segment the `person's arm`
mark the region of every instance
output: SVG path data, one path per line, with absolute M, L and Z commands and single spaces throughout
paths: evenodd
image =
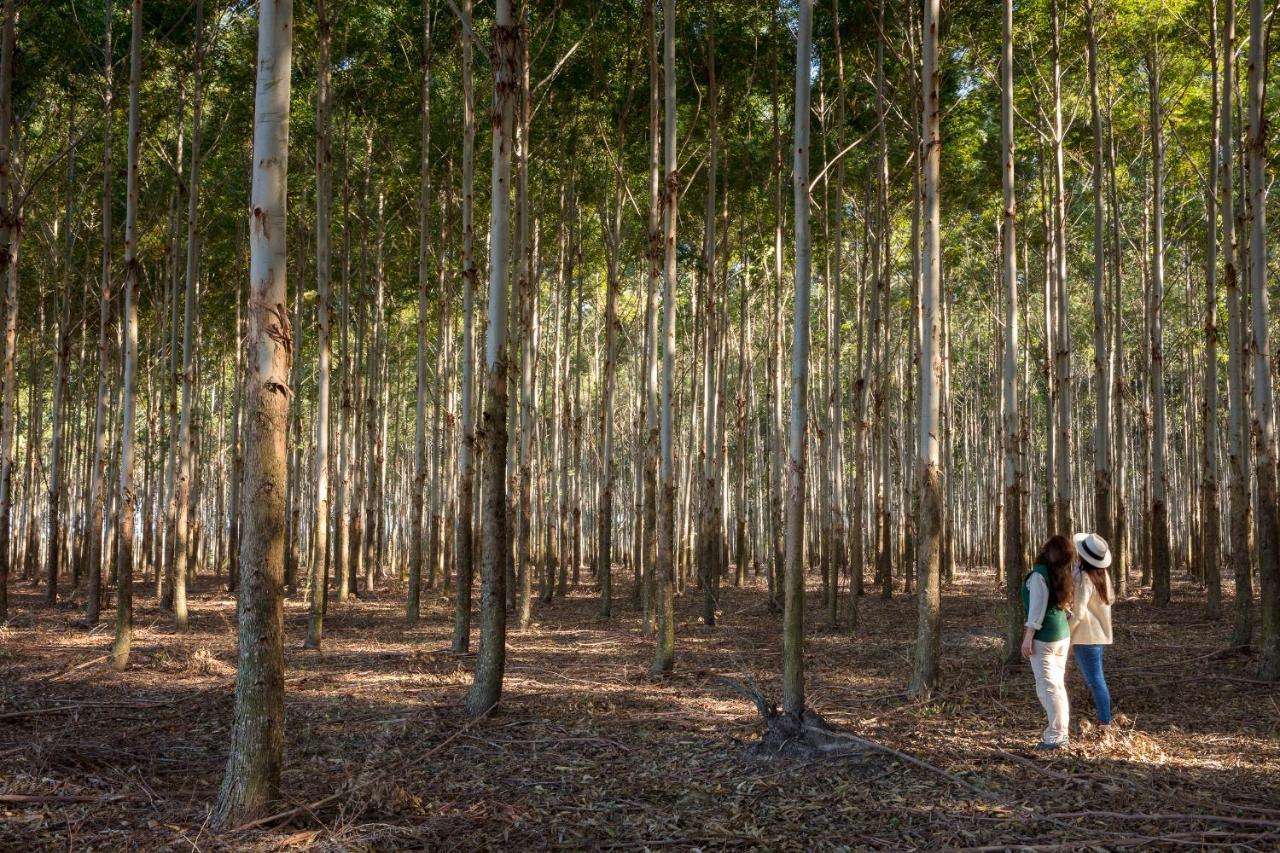
M 1072 608 L 1067 611 L 1069 628 L 1073 630 L 1080 621 L 1086 610 L 1090 596 L 1094 593 L 1092 581 L 1084 571 L 1074 573 L 1074 591 Z
M 1027 617 L 1021 651 L 1023 657 L 1030 657 L 1033 651 L 1033 640 L 1035 632 L 1039 630 L 1043 624 L 1047 608 L 1048 596 L 1048 589 L 1042 577 L 1036 573 L 1032 573 L 1025 582 L 1029 592 L 1029 600 Z

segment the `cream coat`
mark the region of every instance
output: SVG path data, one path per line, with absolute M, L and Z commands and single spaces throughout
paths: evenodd
M 1103 601 L 1096 590 L 1092 581 L 1078 566 L 1074 571 L 1074 604 L 1068 620 L 1071 631 L 1071 640 L 1073 644 L 1084 645 L 1112 645 L 1111 605 Z M 1108 600 L 1114 600 L 1114 595 L 1109 574 L 1104 572 Z

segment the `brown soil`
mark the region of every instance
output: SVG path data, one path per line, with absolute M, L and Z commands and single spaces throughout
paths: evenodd
M 469 729 L 460 710 L 474 659 L 449 654 L 449 603 L 433 598 L 418 629 L 406 630 L 399 591 L 330 607 L 324 652 L 304 652 L 305 608 L 297 599 L 287 603 L 287 738 L 282 809 L 328 800 L 287 820 L 233 834 L 213 835 L 205 824 L 226 758 L 234 676 L 234 601 L 205 582 L 192 601 L 192 628 L 179 636 L 151 597 L 140 595 L 133 663 L 123 675 L 107 668 L 110 623 L 87 631 L 77 603 L 48 608 L 28 585 L 11 586 L 11 622 L 0 631 L 0 849 L 238 849 L 814 849 L 1021 847 L 1072 849 L 1183 845 L 1275 849 L 1280 845 L 1280 687 L 1254 681 L 1255 659 L 1225 650 L 1230 624 L 1206 622 L 1197 590 L 1183 585 L 1166 611 L 1133 599 L 1116 604 L 1117 642 L 1106 661 L 1115 702 L 1133 724 L 1108 739 L 1079 736 L 1068 750 L 1046 756 L 1032 751 L 1042 724 L 1029 670 L 999 665 L 1001 605 L 989 573 L 974 573 L 944 591 L 944 683 L 933 702 L 906 701 L 915 598 L 863 598 L 858 631 L 824 629 L 817 593 L 809 595 L 808 702 L 851 748 L 819 751 L 812 759 L 760 758 L 761 714 L 726 678 L 776 694 L 780 656 L 779 621 L 766 611 L 762 587 L 724 591 L 721 626 L 698 625 L 699 595 L 678 599 L 677 672 L 664 680 L 649 676 L 652 647 L 620 588 L 614 620 L 601 621 L 590 589 L 535 609 L 536 627 L 512 634 L 501 708 Z M 1072 665 L 1070 685 L 1077 720 L 1091 713 L 1090 698 Z

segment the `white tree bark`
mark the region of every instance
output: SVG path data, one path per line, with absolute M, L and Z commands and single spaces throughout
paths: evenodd
M 229 758 L 210 824 L 224 830 L 263 814 L 279 796 L 284 734 L 283 593 L 285 523 L 286 432 L 293 336 L 287 313 L 287 178 L 293 22 L 292 0 L 260 2 L 250 221 L 250 296 L 246 339 L 244 476 L 238 613 L 239 637 L 235 710 Z

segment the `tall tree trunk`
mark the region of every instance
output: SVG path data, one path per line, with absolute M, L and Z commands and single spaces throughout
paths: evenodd
M 474 335 L 474 292 L 477 275 L 473 252 L 474 232 L 474 193 L 473 189 L 475 121 L 472 64 L 471 0 L 462 0 L 462 30 L 463 148 L 462 181 L 463 339 L 461 390 L 461 433 L 458 445 L 458 492 L 455 519 L 455 557 L 457 576 L 452 648 L 455 654 L 469 651 L 473 570 L 473 553 L 472 508 L 474 500 L 474 474 L 473 453 L 475 442 L 473 406 L 473 374 L 475 358 Z
M 202 109 L 201 76 L 203 61 L 203 0 L 196 0 L 196 31 L 192 128 L 187 223 L 187 249 L 184 286 L 184 313 L 182 347 L 181 402 L 177 448 L 177 482 L 174 494 L 175 508 L 175 537 L 173 555 L 173 603 L 176 628 L 183 632 L 187 626 L 187 554 L 189 519 L 186 508 L 191 498 L 192 456 L 192 442 L 193 330 L 197 308 L 196 293 L 200 248 L 199 243 L 199 189 Z
M 423 554 L 424 497 L 428 464 L 426 440 L 427 398 L 428 242 L 429 211 L 431 194 L 430 161 L 430 96 L 432 47 L 430 1 L 423 0 L 423 55 L 420 86 L 420 108 L 419 205 L 417 355 L 416 360 L 416 405 L 414 475 L 412 502 L 412 532 L 407 607 L 407 622 L 416 626 L 419 617 Z M 437 344 L 443 345 L 442 337 L 438 335 Z
M 1055 398 L 1057 418 L 1055 488 L 1056 526 L 1059 531 L 1074 531 L 1073 503 L 1071 493 L 1072 418 L 1071 343 L 1069 328 L 1069 292 L 1067 250 L 1067 213 L 1064 162 L 1065 131 L 1062 117 L 1059 2 L 1055 0 L 1052 5 L 1053 49 L 1053 145 L 1054 173 L 1053 177 L 1054 281 L 1056 303 L 1055 362 Z
M 517 469 L 516 568 L 518 587 L 515 591 L 518 626 L 526 628 L 531 618 L 531 582 L 534 569 L 531 539 L 533 518 L 532 509 L 532 487 L 535 446 L 534 425 L 534 380 L 538 347 L 537 332 L 538 305 L 534 278 L 535 266 L 533 262 L 534 242 L 530 234 L 529 162 L 530 154 L 532 109 L 530 91 L 530 63 L 529 40 L 522 37 L 519 52 L 520 73 L 517 166 L 518 205 L 517 268 L 518 310 L 520 363 L 518 404 L 519 422 Z M 522 6 L 520 26 L 526 32 L 528 6 L 527 2 Z
M 1219 84 L 1217 0 L 1209 0 L 1210 30 L 1211 100 L 1210 149 L 1205 191 L 1206 221 L 1204 328 L 1205 337 L 1203 398 L 1201 411 L 1202 427 L 1201 463 L 1202 467 L 1201 494 L 1201 549 L 1198 556 L 1207 590 L 1207 610 L 1210 620 L 1221 619 L 1220 477 L 1218 450 L 1219 438 L 1218 329 L 1217 325 L 1218 213 L 1218 179 L 1221 162 L 1219 158 L 1219 124 L 1222 107 Z
M 250 238 L 250 290 L 245 373 L 247 421 L 245 443 L 244 526 L 241 543 L 241 586 L 238 598 L 239 645 L 234 719 L 228 763 L 210 824 L 224 830 L 264 814 L 279 797 L 284 733 L 283 595 L 287 410 L 291 390 L 286 386 L 294 339 L 285 307 L 287 303 L 287 166 L 293 21 L 292 0 L 277 0 L 259 4 L 258 70 L 255 107 Z
M 645 2 L 645 36 L 648 54 L 650 79 L 648 161 L 649 190 L 647 228 L 648 243 L 647 250 L 645 357 L 645 411 L 643 543 L 643 621 L 646 632 L 653 628 L 654 596 L 654 574 L 657 540 L 657 517 L 659 500 L 657 478 L 659 458 L 658 325 L 658 284 L 662 273 L 663 253 L 662 222 L 661 131 L 660 124 L 661 92 L 658 59 L 655 2 Z
M 940 309 L 941 261 L 939 187 L 940 175 L 940 129 L 938 56 L 940 0 L 924 0 L 922 56 L 922 150 L 924 186 L 924 230 L 921 305 L 924 320 L 920 344 L 920 399 L 916 463 L 921 486 L 917 554 L 919 614 L 910 693 L 913 697 L 928 697 L 937 686 L 940 639 L 940 568 L 939 551 L 942 515 L 942 469 L 938 440 L 938 423 L 942 366 Z
M 122 372 L 118 507 L 117 512 L 116 559 L 117 607 L 115 633 L 112 650 L 112 667 L 121 672 L 127 667 L 132 639 L 133 608 L 132 603 L 134 514 L 137 499 L 133 487 L 134 437 L 138 335 L 138 293 L 140 266 L 137 256 L 137 210 L 139 202 L 138 170 L 140 137 L 140 96 L 142 17 L 142 0 L 133 0 L 130 60 L 130 99 L 128 124 L 124 272 L 122 315 Z
M 1151 300 L 1148 311 L 1150 322 L 1150 383 L 1153 410 L 1152 421 L 1151 520 L 1151 567 L 1154 603 L 1158 606 L 1168 605 L 1170 600 L 1170 576 L 1171 562 L 1167 497 L 1168 477 L 1166 462 L 1167 437 L 1163 353 L 1164 253 L 1164 161 L 1160 83 L 1160 60 L 1157 44 L 1148 55 L 1153 193 L 1153 214 L 1151 266 Z
M 497 0 L 495 23 L 493 29 L 493 63 L 495 71 L 493 107 L 493 163 L 491 189 L 489 319 L 486 335 L 486 401 L 483 415 L 484 453 L 484 504 L 482 510 L 481 625 L 474 680 L 467 698 L 467 713 L 473 717 L 486 713 L 500 700 L 505 660 L 506 638 L 505 562 L 509 548 L 506 487 L 508 363 L 507 341 L 508 245 L 512 135 L 521 34 L 513 19 L 510 0 Z
M 791 413 L 788 461 L 785 587 L 783 626 L 783 705 L 786 712 L 800 718 L 805 709 L 805 691 L 803 645 L 804 635 L 804 568 L 803 561 L 807 425 L 808 367 L 810 336 L 810 266 L 811 262 L 809 197 L 810 79 L 812 23 L 812 0 L 799 0 L 796 57 L 794 110 L 793 173 L 795 243 L 795 297 L 793 327 Z
M 312 517 L 313 533 L 309 572 L 310 593 L 308 627 L 304 648 L 319 649 L 323 640 L 323 618 L 326 611 L 328 574 L 326 565 L 329 525 L 329 470 L 331 307 L 330 303 L 331 257 L 332 150 L 331 142 L 332 106 L 330 47 L 332 31 L 332 21 L 326 0 L 316 0 L 317 28 L 316 159 L 316 228 L 317 348 L 318 352 L 315 455 L 314 459 L 315 493 Z M 424 3 L 424 18 L 429 19 L 428 4 Z M 425 236 L 425 219 L 419 224 Z
M 828 429 L 831 434 L 830 458 L 827 463 L 832 482 L 832 501 L 834 505 L 831 535 L 833 551 L 827 619 L 832 626 L 838 623 L 840 582 L 845 570 L 845 514 L 843 463 L 844 391 L 841 378 L 843 309 L 842 303 L 843 238 L 845 167 L 844 151 L 846 104 L 846 92 L 838 0 L 832 0 L 833 35 L 838 89 L 836 96 L 836 155 L 838 159 L 835 170 L 834 220 L 830 289 L 833 303 L 830 340 L 828 346 L 831 373 L 828 390 L 827 413 Z M 856 623 L 857 613 L 856 591 L 851 591 L 850 620 Z
M 1264 20 L 1265 9 L 1262 0 L 1250 0 L 1250 39 L 1247 82 L 1249 119 L 1246 147 L 1251 214 L 1250 263 L 1251 306 L 1253 327 L 1254 383 L 1253 429 L 1256 445 L 1254 461 L 1257 485 L 1256 541 L 1260 587 L 1261 622 L 1259 678 L 1270 681 L 1280 680 L 1280 512 L 1277 500 L 1277 455 L 1269 330 L 1270 323 L 1266 235 L 1266 125 L 1263 113 L 1268 53 L 1266 38 L 1269 31 Z
M 1019 656 L 1023 625 L 1020 591 L 1025 571 L 1025 548 L 1023 540 L 1025 497 L 1021 490 L 1024 460 L 1018 408 L 1017 363 L 1019 345 L 1016 232 L 1017 206 L 1015 178 L 1014 89 L 1013 0 L 1002 0 L 1003 38 L 1001 64 L 1001 121 L 1002 221 L 1001 226 L 1004 317 L 1002 388 L 1003 476 L 1005 518 L 1002 548 L 1006 591 L 1006 638 L 1003 658 L 1006 664 L 1016 664 Z
M 656 674 L 670 673 L 674 666 L 674 585 L 675 487 L 672 418 L 677 276 L 677 247 L 676 242 L 679 177 L 677 171 L 677 127 L 675 49 L 675 0 L 663 0 L 665 116 L 664 133 L 664 251 L 661 412 L 660 425 L 660 466 L 658 491 L 657 556 L 655 565 L 656 625 L 655 655 L 652 668 Z
M 3 398 L 0 415 L 0 586 L 6 589 L 0 596 L 0 616 L 7 614 L 7 586 L 13 553 L 11 516 L 13 495 L 12 472 L 17 421 L 16 408 L 18 393 L 15 364 L 18 304 L 17 281 L 10 271 L 16 262 L 18 234 L 20 223 L 15 187 L 11 131 L 13 120 L 12 92 L 16 11 L 14 0 L 5 0 L 0 28 L 0 166 L 0 285 L 5 288 L 3 303 L 3 360 L 0 366 L 0 379 L 3 383 Z M 56 598 L 56 576 L 49 581 L 46 598 L 51 604 Z
M 1093 305 L 1094 391 L 1096 399 L 1096 425 L 1093 439 L 1095 526 L 1099 535 L 1109 543 L 1113 540 L 1112 523 L 1111 420 L 1111 362 L 1106 325 L 1105 255 L 1104 251 L 1105 215 L 1103 200 L 1104 165 L 1103 152 L 1103 130 L 1099 95 L 1097 35 L 1095 29 L 1095 0 L 1089 0 L 1085 9 L 1093 144 L 1092 184 L 1094 221 L 1093 226 Z
M 1251 644 L 1253 625 L 1249 520 L 1250 494 L 1245 458 L 1247 439 L 1245 415 L 1244 361 L 1248 354 L 1244 337 L 1244 318 L 1238 269 L 1239 251 L 1236 240 L 1236 218 L 1234 202 L 1234 157 L 1233 103 L 1235 99 L 1235 0 L 1224 0 L 1224 27 L 1222 43 L 1222 97 L 1219 170 L 1220 174 L 1222 243 L 1224 256 L 1224 276 L 1228 315 L 1228 404 L 1229 416 L 1228 445 L 1229 539 L 1235 590 L 1235 614 L 1231 643 L 1234 648 L 1246 648 Z
M 717 514 L 719 461 L 715 454 L 718 399 L 717 356 L 719 348 L 718 311 L 720 298 L 717 288 L 716 186 L 719 145 L 717 117 L 718 99 L 715 71 L 715 27 L 714 0 L 708 0 L 706 28 L 707 38 L 708 146 L 707 182 L 705 198 L 703 255 L 704 307 L 703 313 L 705 354 L 702 360 L 703 406 L 701 448 L 702 480 L 700 494 L 698 545 L 698 573 L 703 592 L 703 623 L 715 625 L 718 604 L 719 582 L 717 566 L 721 544 Z

